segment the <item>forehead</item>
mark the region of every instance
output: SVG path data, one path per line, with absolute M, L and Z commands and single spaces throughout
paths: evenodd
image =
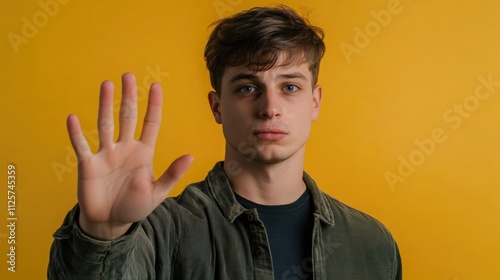
M 291 63 L 284 62 L 280 59 L 269 69 L 260 71 L 256 71 L 247 64 L 228 67 L 226 68 L 222 77 L 222 85 L 229 85 L 237 80 L 246 79 L 256 79 L 260 80 L 277 79 L 300 79 L 308 82 L 312 82 L 312 74 L 309 68 L 309 62 L 299 61 Z

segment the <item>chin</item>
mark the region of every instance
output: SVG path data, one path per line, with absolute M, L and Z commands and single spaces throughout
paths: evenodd
M 257 152 L 253 158 L 247 156 L 247 160 L 250 162 L 256 162 L 262 164 L 277 164 L 288 161 L 293 155 L 295 153 L 287 153 L 283 152 L 279 153 L 275 152 L 271 153 L 265 153 Z

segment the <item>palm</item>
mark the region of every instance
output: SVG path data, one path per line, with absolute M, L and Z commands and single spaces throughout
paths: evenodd
M 79 161 L 78 195 L 80 210 L 80 222 L 83 229 L 102 238 L 116 238 L 113 228 L 118 228 L 121 234 L 131 223 L 144 219 L 166 196 L 191 163 L 191 157 L 185 156 L 174 161 L 164 174 L 155 182 L 152 166 L 154 151 L 154 147 L 158 133 L 161 115 L 162 92 L 158 85 L 151 86 L 149 102 L 141 137 L 138 141 L 133 138 L 137 117 L 135 79 L 132 74 L 124 74 L 123 79 L 123 91 L 122 104 L 120 110 L 120 130 L 118 142 L 113 141 L 114 131 L 112 105 L 113 101 L 113 85 L 109 82 L 104 82 L 101 88 L 100 104 L 98 122 L 100 142 L 100 147 L 98 153 L 92 154 L 82 133 L 77 118 L 73 116 L 68 117 L 68 130 Z
M 141 219 L 144 214 L 135 211 L 131 213 L 126 209 L 137 204 L 136 200 L 143 204 L 140 209 L 149 210 L 152 199 L 151 199 L 154 180 L 151 163 L 151 159 L 153 153 L 151 148 L 136 142 L 137 143 L 118 143 L 112 148 L 106 148 L 93 158 L 83 162 L 80 166 L 79 171 L 80 175 L 79 198 L 80 207 L 84 210 L 88 219 L 95 222 L 103 222 L 106 220 L 112 220 L 122 223 L 127 223 L 134 222 Z M 109 201 L 114 201 L 113 205 L 108 204 Z

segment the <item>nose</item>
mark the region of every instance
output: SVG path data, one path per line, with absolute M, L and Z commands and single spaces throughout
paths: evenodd
M 261 93 L 260 100 L 259 117 L 267 119 L 270 119 L 278 117 L 279 118 L 282 114 L 282 106 L 279 94 L 278 92 L 271 90 L 266 90 L 262 95 Z

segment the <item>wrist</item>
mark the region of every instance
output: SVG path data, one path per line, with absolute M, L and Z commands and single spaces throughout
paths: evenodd
M 87 221 L 80 212 L 80 214 L 77 220 L 77 223 L 81 231 L 86 235 L 92 238 L 100 240 L 108 241 L 113 240 L 122 236 L 126 234 L 132 225 L 132 223 L 126 224 L 114 224 L 105 222 L 99 223 L 92 223 Z

